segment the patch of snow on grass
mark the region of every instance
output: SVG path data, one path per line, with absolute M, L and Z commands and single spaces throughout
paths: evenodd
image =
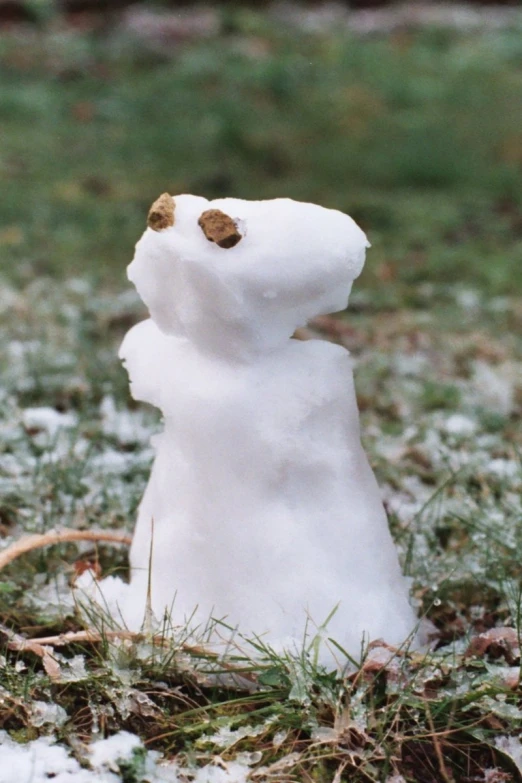
M 102 428 L 105 435 L 113 436 L 123 445 L 148 443 L 151 435 L 150 427 L 143 425 L 143 416 L 141 411 L 118 410 L 113 395 L 106 395 L 103 399 L 100 405 L 100 411 L 102 419 Z
M 53 739 L 46 737 L 41 737 L 34 741 L 24 744 L 19 744 L 10 739 L 6 731 L 0 731 L 0 783 L 47 783 L 51 777 L 54 783 L 118 783 L 119 778 L 112 774 L 104 774 L 100 776 L 93 776 L 92 772 L 81 768 L 77 760 L 70 756 L 67 749 L 54 743 Z
M 490 461 L 488 468 L 490 473 L 492 473 L 502 479 L 511 479 L 515 478 L 522 473 L 522 467 L 520 463 L 514 460 L 499 458 L 497 458 Z
M 521 772 L 522 772 L 522 747 L 521 736 L 517 737 L 511 736 L 499 736 L 495 738 L 495 745 L 498 749 L 511 758 Z
M 475 361 L 474 366 L 474 375 L 473 379 L 475 390 L 479 397 L 480 403 L 496 412 L 506 416 L 510 415 L 515 405 L 515 370 L 509 362 L 494 367 L 483 361 Z
M 208 765 L 198 770 L 194 779 L 194 783 L 247 783 L 248 777 L 250 771 L 248 767 L 241 763 L 236 761 L 226 762 L 221 761 L 220 765 Z
M 43 407 L 26 408 L 23 412 L 22 417 L 23 423 L 27 430 L 46 431 L 50 438 L 54 438 L 59 430 L 63 428 L 71 428 L 77 425 L 77 415 L 68 413 L 70 414 L 61 413 L 50 407 L 43 406 Z
M 462 289 L 462 288 L 455 291 L 455 300 L 460 307 L 466 310 L 475 310 L 481 305 L 481 297 L 478 291 L 471 289 Z
M 117 763 L 121 761 L 128 761 L 132 760 L 136 750 L 142 747 L 140 739 L 135 735 L 125 731 L 121 731 L 116 734 L 106 739 L 102 739 L 92 743 L 89 749 L 90 761 L 94 769 L 102 769 L 105 767 L 117 772 Z
M 71 754 L 70 749 L 58 744 L 54 737 L 41 737 L 36 740 L 23 744 L 13 741 L 6 731 L 0 731 L 0 783 L 47 783 L 52 777 L 53 783 L 117 783 L 130 778 L 128 772 L 132 769 L 132 780 L 141 783 L 184 783 L 191 779 L 194 783 L 246 783 L 250 770 L 249 764 L 259 761 L 258 754 L 249 754 L 249 758 L 224 761 L 218 757 L 214 763 L 205 765 L 197 770 L 192 768 L 180 768 L 176 763 L 163 760 L 157 751 L 146 751 L 139 737 L 123 730 L 108 738 L 95 741 L 87 748 L 84 761 L 89 763 L 90 769 L 84 768 Z
M 473 434 L 477 430 L 477 425 L 475 421 L 469 417 L 462 414 L 455 413 L 449 416 L 446 420 L 444 426 L 446 433 L 458 436 L 465 436 Z

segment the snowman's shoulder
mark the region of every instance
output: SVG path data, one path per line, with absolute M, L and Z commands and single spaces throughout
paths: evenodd
M 161 392 L 168 380 L 175 356 L 179 338 L 164 334 L 151 319 L 147 319 L 132 327 L 125 336 L 119 351 L 119 355 L 129 375 L 132 396 L 136 399 L 160 406 L 161 398 Z
M 119 356 L 128 368 L 133 365 L 137 367 L 146 364 L 149 368 L 172 350 L 174 338 L 162 332 L 153 320 L 149 318 L 137 324 L 130 329 L 125 336 L 120 347 Z
M 139 350 L 146 344 L 150 344 L 151 341 L 155 341 L 163 334 L 150 317 L 134 325 L 125 335 L 119 350 L 119 358 L 125 361 Z

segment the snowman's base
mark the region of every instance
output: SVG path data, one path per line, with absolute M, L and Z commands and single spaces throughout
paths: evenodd
M 297 661 L 306 666 L 320 666 L 330 670 L 341 671 L 353 665 L 357 666 L 366 658 L 370 644 L 377 641 L 362 635 L 359 651 L 350 650 L 345 654 L 325 627 L 317 628 L 310 623 L 304 628 L 301 636 L 287 636 L 275 639 L 268 635 L 256 636 L 243 635 L 239 629 L 231 627 L 226 621 L 209 618 L 206 623 L 196 623 L 193 616 L 183 625 L 174 623 L 166 610 L 162 618 L 147 610 L 146 597 L 136 601 L 136 590 L 117 577 L 109 577 L 97 582 L 89 570 L 76 580 L 74 591 L 76 602 L 91 624 L 98 616 L 104 628 L 119 629 L 149 635 L 159 635 L 179 641 L 185 651 L 193 650 L 229 662 L 236 662 L 240 666 L 252 661 L 265 662 L 280 660 L 290 663 Z M 394 638 L 395 648 L 402 652 L 418 650 L 427 645 L 429 635 L 433 635 L 433 627 L 421 621 L 418 629 L 400 644 Z

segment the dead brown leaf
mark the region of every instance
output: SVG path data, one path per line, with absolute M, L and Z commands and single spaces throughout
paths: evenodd
M 481 657 L 487 654 L 493 658 L 499 658 L 503 657 L 509 665 L 513 665 L 520 660 L 520 650 L 519 637 L 515 628 L 505 627 L 497 627 L 484 632 L 473 638 L 470 643 L 466 652 L 466 656 L 474 656 Z

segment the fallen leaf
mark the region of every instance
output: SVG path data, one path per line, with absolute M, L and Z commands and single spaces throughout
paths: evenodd
M 520 660 L 520 648 L 519 637 L 515 628 L 505 627 L 497 627 L 480 634 L 472 639 L 466 651 L 466 656 L 474 656 L 481 657 L 487 654 L 493 658 L 497 658 L 504 657 L 507 663 L 512 665 Z

